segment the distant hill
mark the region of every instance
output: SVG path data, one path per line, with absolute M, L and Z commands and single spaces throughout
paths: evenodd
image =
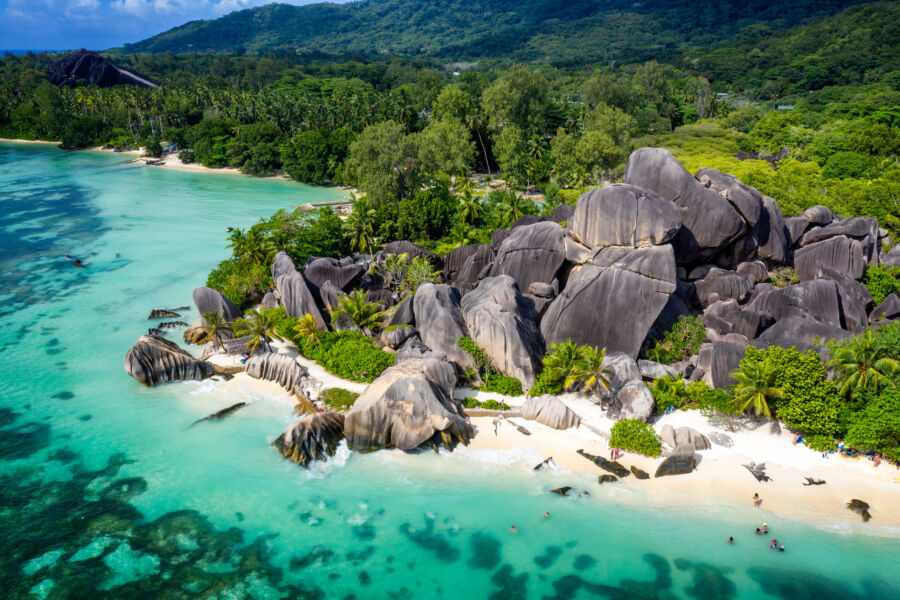
M 344 4 L 316 4 L 301 6 L 275 4 L 234 12 L 214 20 L 194 21 L 121 49 L 125 52 L 200 51 L 252 53 L 289 49 L 306 52 L 422 55 L 462 61 L 486 58 L 506 58 L 566 65 L 615 61 L 619 64 L 669 58 L 694 50 L 765 39 L 774 33 L 826 17 L 865 0 L 652 0 L 641 1 L 603 0 L 366 0 Z

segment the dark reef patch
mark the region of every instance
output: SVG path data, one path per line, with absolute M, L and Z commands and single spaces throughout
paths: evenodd
M 494 591 L 489 595 L 490 600 L 523 600 L 527 598 L 527 587 L 528 573 L 523 573 L 515 576 L 512 565 L 504 564 L 491 578 L 491 582 L 496 586 Z
M 53 395 L 52 398 L 62 400 L 69 400 L 74 398 L 75 394 L 70 391 L 62 391 Z
M 542 569 L 546 569 L 554 565 L 561 555 L 563 551 L 559 546 L 548 546 L 544 548 L 544 553 L 534 558 L 533 561 L 536 565 Z
M 420 530 L 413 530 L 409 523 L 403 523 L 398 530 L 412 542 L 421 548 L 426 550 L 434 554 L 436 558 L 446 563 L 452 563 L 459 559 L 460 551 L 445 540 L 443 536 L 435 532 L 434 519 L 427 516 L 425 518 L 425 528 Z
M 726 575 L 723 570 L 708 564 L 691 562 L 685 559 L 679 558 L 674 561 L 675 566 L 680 570 L 692 570 L 694 574 L 693 583 L 684 589 L 690 597 L 699 599 L 720 600 L 729 600 L 735 597 L 737 593 L 737 587 Z
M 471 554 L 467 564 L 470 568 L 477 569 L 493 570 L 500 564 L 501 558 L 501 542 L 495 537 L 487 533 L 479 532 L 472 535 L 469 539 Z
M 573 564 L 574 568 L 580 571 L 590 568 L 596 564 L 596 559 L 589 555 L 582 554 L 575 557 Z

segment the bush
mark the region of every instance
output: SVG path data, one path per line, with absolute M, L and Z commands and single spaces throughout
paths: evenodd
M 350 408 L 358 397 L 358 393 L 340 388 L 328 388 L 320 392 L 319 399 L 329 406 L 339 410 L 345 410 Z
M 818 452 L 825 452 L 836 451 L 838 447 L 837 444 L 832 436 L 822 435 L 807 435 L 804 440 L 805 445 L 809 447 L 809 448 Z
M 538 375 L 535 385 L 530 389 L 530 396 L 553 395 L 557 395 L 563 393 L 563 380 L 552 376 L 549 372 L 545 370 Z
M 880 265 L 868 268 L 863 279 L 863 283 L 873 297 L 876 304 L 881 304 L 889 294 L 900 294 L 900 267 L 890 267 L 883 265 Z
M 661 453 L 661 442 L 653 428 L 648 424 L 636 419 L 624 419 L 614 424 L 611 430 L 610 447 L 622 449 L 651 457 L 658 457 Z
M 852 414 L 849 418 L 849 425 L 845 440 L 846 444 L 854 448 L 864 451 L 876 451 L 893 460 L 900 460 L 900 389 L 892 388 L 883 392 L 868 403 L 863 409 Z
M 480 408 L 491 410 L 509 410 L 510 408 L 506 403 L 492 399 L 489 399 L 480 404 Z
M 296 334 L 295 328 L 300 319 L 287 315 L 284 306 L 279 306 L 269 310 L 268 314 L 274 322 L 274 328 L 276 333 L 282 337 L 288 339 L 292 339 Z
M 467 397 L 469 398 L 465 398 L 461 401 L 465 408 L 473 409 L 479 407 L 480 404 L 476 398 L 472 397 Z
M 193 149 L 184 149 L 179 152 L 178 157 L 181 162 L 185 164 L 195 163 L 194 153 Z
M 687 315 L 682 315 L 677 320 L 665 333 L 661 339 L 657 339 L 651 349 L 646 352 L 646 358 L 664 364 L 671 364 L 695 354 L 706 339 L 706 330 L 699 318 Z
M 261 264 L 241 264 L 235 257 L 223 261 L 209 274 L 206 285 L 211 288 L 219 291 L 239 308 L 244 309 L 261 299 L 263 290 L 267 289 L 271 284 L 271 278 L 268 267 Z
M 315 340 L 309 339 L 299 341 L 298 345 L 303 355 L 315 361 L 336 376 L 358 382 L 372 382 L 394 362 L 394 355 L 375 347 L 368 338 L 358 331 L 345 331 L 341 332 L 322 332 Z
M 520 396 L 524 394 L 520 383 L 518 379 L 497 373 L 492 373 L 483 379 L 483 383 L 480 389 L 486 392 L 491 392 L 511 396 Z

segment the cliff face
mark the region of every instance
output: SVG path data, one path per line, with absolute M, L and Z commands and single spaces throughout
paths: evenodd
M 159 84 L 145 76 L 120 66 L 92 51 L 82 49 L 71 53 L 65 57 L 49 65 L 47 71 L 51 82 L 61 86 L 76 87 L 79 81 L 85 81 L 89 84 L 101 87 L 110 87 L 120 84 L 129 84 L 157 88 Z

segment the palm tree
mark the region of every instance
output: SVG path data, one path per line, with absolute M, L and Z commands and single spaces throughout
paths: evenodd
M 221 312 L 216 311 L 209 311 L 202 314 L 205 323 L 199 327 L 207 332 L 207 338 L 213 343 L 214 347 L 223 348 L 222 339 L 222 334 L 227 333 L 233 333 L 232 323 L 226 322 Z
M 299 338 L 305 342 L 307 341 L 311 342 L 313 346 L 318 347 L 318 342 L 319 330 L 317 321 L 311 314 L 307 313 L 300 317 L 294 328 Z
M 888 375 L 897 373 L 900 368 L 900 362 L 887 356 L 887 348 L 879 343 L 872 329 L 867 329 L 865 333 L 854 338 L 847 344 L 837 345 L 831 349 L 832 357 L 826 367 L 838 373 L 839 394 L 846 396 L 858 391 L 868 390 L 876 393 L 882 389 L 894 385 Z
M 483 214 L 484 208 L 481 204 L 478 199 L 473 196 L 471 189 L 467 187 L 464 191 L 461 199 L 460 214 L 463 221 L 470 225 L 474 224 Z
M 377 212 L 370 205 L 366 197 L 363 196 L 352 200 L 352 211 L 345 222 L 349 233 L 351 248 L 362 253 L 370 253 L 374 246 L 373 233 L 374 218 Z
M 383 327 L 385 316 L 381 304 L 367 301 L 366 294 L 362 289 L 357 289 L 350 293 L 340 297 L 338 300 L 339 308 L 337 313 L 344 313 L 361 329 L 369 335 L 373 329 Z
M 509 192 L 507 196 L 507 200 L 502 207 L 504 222 L 508 224 L 512 223 L 525 214 L 524 209 L 524 199 L 513 192 Z
M 572 373 L 576 368 L 576 364 L 579 357 L 578 346 L 570 339 L 565 342 L 550 344 L 550 351 L 544 360 L 543 369 L 546 373 L 548 377 L 556 381 L 563 381 L 565 389 L 572 382 L 571 377 Z
M 249 318 L 244 318 L 238 319 L 235 323 L 235 334 L 241 337 L 248 336 L 250 337 L 246 345 L 246 349 L 250 350 L 251 357 L 259 344 L 263 344 L 267 351 L 272 352 L 269 343 L 270 338 L 281 341 L 284 339 L 275 331 L 275 320 L 272 314 L 273 309 L 260 308 L 258 311 L 253 311 L 249 314 Z
M 246 240 L 241 229 L 237 228 L 233 228 L 230 232 L 228 238 L 229 241 L 226 247 L 231 248 L 234 256 L 241 256 L 246 251 Z
M 413 294 L 422 285 L 428 283 L 439 283 L 441 271 L 436 271 L 429 259 L 425 256 L 420 256 L 412 259 L 409 263 L 406 268 L 402 285 L 402 289 L 409 293 Z
M 781 398 L 783 394 L 782 390 L 775 385 L 778 372 L 776 367 L 765 361 L 761 363 L 755 362 L 747 362 L 729 374 L 738 382 L 732 386 L 736 406 L 743 412 L 752 409 L 758 420 L 760 415 L 771 417 L 771 409 L 769 405 L 769 401 Z
M 580 383 L 583 394 L 592 393 L 600 388 L 609 389 L 610 383 L 608 378 L 609 370 L 603 363 L 605 356 L 605 348 L 599 351 L 590 346 L 579 346 L 574 366 L 564 383 L 564 387 L 567 388 Z

